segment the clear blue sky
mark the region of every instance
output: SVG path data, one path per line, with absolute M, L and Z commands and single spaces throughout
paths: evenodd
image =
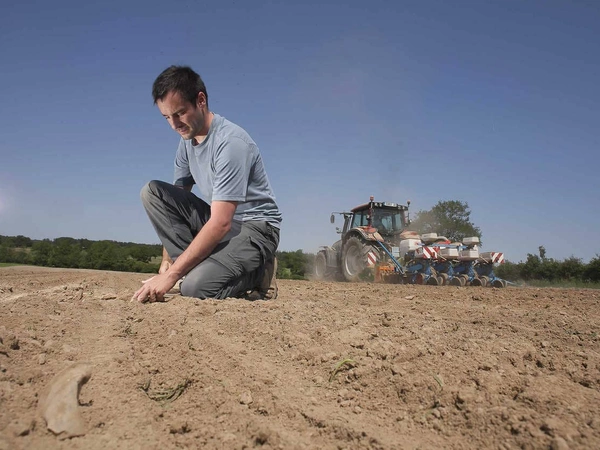
M 179 138 L 169 127 L 151 101 L 151 85 L 156 76 L 170 64 L 188 64 L 200 73 L 207 84 L 211 109 L 244 127 L 259 145 L 284 218 L 280 249 L 313 251 L 338 239 L 328 215 L 374 198 L 404 203 L 410 198 L 412 211 L 429 209 L 439 200 L 464 200 L 472 208 L 472 221 L 482 229 L 485 249 L 503 251 L 515 263 L 544 245 L 548 256 L 561 259 L 574 255 L 587 261 L 600 252 L 600 241 L 596 236 L 600 219 L 600 2 L 539 0 L 455 1 L 225 1 L 215 2 L 177 1 L 20 1 L 3 5 L 0 21 L 0 44 L 2 100 L 0 104 L 0 234 L 47 238 L 68 237 L 158 243 L 139 201 L 139 190 L 150 179 L 172 180 L 173 159 Z

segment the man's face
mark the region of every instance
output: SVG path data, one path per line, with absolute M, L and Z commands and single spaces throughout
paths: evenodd
M 201 136 L 204 131 L 205 119 L 204 106 L 206 101 L 203 92 L 199 94 L 196 104 L 193 104 L 186 100 L 177 92 L 169 92 L 163 99 L 157 101 L 157 106 L 161 113 L 167 120 L 172 128 L 177 132 L 185 139 L 191 139 L 197 136 Z

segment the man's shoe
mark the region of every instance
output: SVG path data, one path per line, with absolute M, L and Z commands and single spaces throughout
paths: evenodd
M 272 300 L 277 298 L 278 290 L 276 279 L 277 267 L 277 259 L 275 256 L 274 259 L 269 261 L 265 264 L 263 277 L 259 286 L 255 288 L 246 294 L 246 298 L 249 300 Z
M 274 256 L 273 260 L 266 264 L 265 269 L 265 275 L 263 276 L 263 280 L 261 284 L 261 289 L 265 294 L 265 299 L 276 299 L 278 295 L 278 288 L 276 279 L 277 269 L 277 258 Z

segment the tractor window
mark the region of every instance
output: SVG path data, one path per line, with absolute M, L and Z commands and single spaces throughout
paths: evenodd
M 379 232 L 383 234 L 391 234 L 402 230 L 404 226 L 403 216 L 400 211 L 388 210 L 376 210 L 374 213 L 373 226 L 378 229 Z
M 368 218 L 367 220 L 368 215 L 366 211 L 362 211 L 364 212 L 359 212 L 355 213 L 353 218 L 351 227 L 355 227 L 364 226 L 368 225 Z
M 382 216 L 381 224 L 385 229 L 389 230 L 393 229 L 393 221 L 391 216 L 387 215 L 383 217 Z

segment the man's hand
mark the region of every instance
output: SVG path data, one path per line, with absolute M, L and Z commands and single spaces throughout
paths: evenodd
M 165 272 L 143 281 L 143 286 L 133 294 L 132 301 L 137 300 L 142 303 L 149 302 L 160 302 L 164 301 L 164 295 L 176 284 Z

